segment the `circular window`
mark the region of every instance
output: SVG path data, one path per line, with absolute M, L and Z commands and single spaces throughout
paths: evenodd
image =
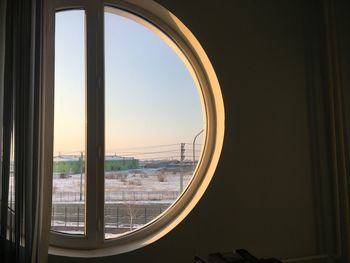
M 46 35 L 46 41 L 52 44 L 46 63 L 54 67 L 47 79 L 52 79 L 53 107 L 54 118 L 52 139 L 53 145 L 51 168 L 53 181 L 51 227 L 52 231 L 50 253 L 64 255 L 88 257 L 121 253 L 141 247 L 157 240 L 179 224 L 197 203 L 211 180 L 219 158 L 224 134 L 224 109 L 218 81 L 211 65 L 201 46 L 191 33 L 175 16 L 154 2 L 146 1 L 141 2 L 111 0 L 104 3 L 77 1 L 73 3 L 48 7 L 46 11 L 54 31 Z

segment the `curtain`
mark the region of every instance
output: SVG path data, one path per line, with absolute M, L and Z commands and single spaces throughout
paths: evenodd
M 0 0 L 0 119 L 0 152 L 1 156 L 0 169 L 0 262 L 45 262 L 47 258 L 47 245 L 48 234 L 42 226 L 43 208 L 42 173 L 40 169 L 41 140 L 40 133 L 40 116 L 42 85 L 41 77 L 42 67 L 42 0 Z

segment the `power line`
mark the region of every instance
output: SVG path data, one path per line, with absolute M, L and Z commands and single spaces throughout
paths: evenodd
M 161 161 L 164 160 L 180 160 L 180 156 L 166 156 L 162 157 L 158 156 L 159 157 L 154 157 L 141 159 L 141 161 L 157 160 Z
M 112 152 L 113 152 L 129 150 L 142 149 L 152 148 L 165 147 L 173 146 L 178 145 L 176 146 L 180 145 L 180 143 L 176 143 L 174 144 L 166 144 L 158 145 L 144 146 L 136 147 L 124 148 L 113 150 L 108 150 Z
M 179 159 L 181 156 L 181 151 L 189 151 L 193 151 L 193 144 L 191 143 L 171 143 L 173 144 L 168 144 L 150 145 L 146 146 L 134 147 L 112 150 L 107 150 L 105 155 L 120 155 L 128 157 L 133 156 L 151 155 L 156 154 L 172 153 L 179 152 L 180 154 Z M 76 151 L 58 152 L 54 153 L 54 157 L 64 156 L 66 155 L 74 157 L 80 156 L 82 152 L 85 156 L 85 151 L 77 150 Z M 202 152 L 201 143 L 196 143 L 194 146 L 200 146 L 194 150 L 197 153 Z M 140 150 L 142 149 L 150 149 L 153 151 L 131 151 L 134 150 Z M 159 148 L 171 148 L 162 151 Z M 185 154 L 185 152 L 183 152 L 182 157 L 183 159 Z M 165 157 L 159 156 L 163 159 Z M 156 150 L 157 148 L 160 150 Z
M 160 151 L 144 152 L 132 152 L 128 153 L 127 152 L 125 153 L 124 151 L 123 155 L 143 155 L 152 154 L 167 153 L 172 152 L 176 152 L 179 150 L 168 150 L 166 151 Z M 119 153 L 117 154 L 122 154 L 120 153 Z

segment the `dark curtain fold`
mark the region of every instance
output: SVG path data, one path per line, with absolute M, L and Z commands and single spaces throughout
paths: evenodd
M 0 131 L 1 161 L 0 171 L 1 191 L 0 242 L 0 262 L 37 262 L 37 257 L 36 251 L 38 247 L 38 225 L 40 182 L 39 166 L 40 140 L 39 134 L 40 128 L 40 105 L 41 83 L 42 51 L 42 0 L 1 0 L 0 9 L 1 49 L 0 62 L 0 121 L 1 127 Z

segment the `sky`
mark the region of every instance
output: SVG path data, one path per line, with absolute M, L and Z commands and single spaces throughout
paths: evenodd
M 159 36 L 145 27 L 128 18 L 110 13 L 105 13 L 105 143 L 106 153 L 125 153 L 142 148 L 158 151 L 167 145 L 178 145 L 183 142 L 192 142 L 196 134 L 205 127 L 205 120 L 201 102 L 201 97 L 193 79 L 183 62 L 172 48 L 167 45 Z M 56 14 L 55 50 L 55 107 L 54 154 L 63 154 L 84 151 L 85 147 L 85 129 L 86 125 L 85 108 L 86 91 L 85 70 L 85 13 L 81 10 L 60 12 Z M 201 143 L 203 136 L 199 136 L 197 143 Z

